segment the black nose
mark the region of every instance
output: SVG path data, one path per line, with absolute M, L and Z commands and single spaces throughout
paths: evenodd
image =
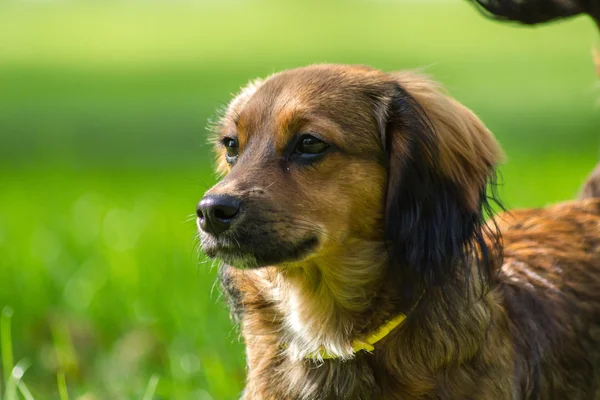
M 225 195 L 207 195 L 199 203 L 197 209 L 197 216 L 198 214 L 201 229 L 216 236 L 217 236 L 229 229 L 234 218 L 239 214 L 240 206 L 240 201 L 236 197 Z

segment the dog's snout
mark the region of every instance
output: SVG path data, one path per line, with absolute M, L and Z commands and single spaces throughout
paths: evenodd
M 216 236 L 217 236 L 229 229 L 234 219 L 239 213 L 241 204 L 239 199 L 235 197 L 227 195 L 207 195 L 199 203 L 197 209 L 197 216 L 198 214 L 201 229 Z

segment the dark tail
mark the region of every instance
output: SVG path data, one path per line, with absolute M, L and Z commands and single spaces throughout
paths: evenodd
M 502 21 L 511 21 L 531 25 L 543 23 L 571 17 L 582 14 L 589 14 L 600 29 L 600 0 L 467 0 L 478 8 L 482 13 L 490 18 Z M 600 164 L 598 164 L 581 189 L 579 199 L 600 198 Z M 597 73 L 600 77 L 600 51 L 594 49 L 593 55 Z
M 597 198 L 600 197 L 600 164 L 598 164 L 592 173 L 588 178 L 582 188 L 579 195 L 579 199 Z
M 583 13 L 587 13 L 598 23 L 600 16 L 600 0 L 468 0 L 474 3 L 487 15 L 495 19 L 520 22 L 526 24 L 537 24 L 574 16 Z

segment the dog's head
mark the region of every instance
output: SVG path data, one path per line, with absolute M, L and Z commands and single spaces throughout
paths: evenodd
M 456 266 L 468 254 L 486 255 L 483 237 L 483 208 L 487 203 L 486 186 L 502 153 L 492 135 L 475 115 L 459 103 L 443 94 L 436 85 L 423 76 L 407 73 L 388 74 L 364 67 L 331 65 L 319 65 L 283 72 L 250 84 L 232 101 L 216 128 L 216 148 L 219 172 L 225 177 L 208 191 L 197 207 L 203 252 L 238 268 L 252 268 L 266 266 L 299 266 L 312 259 L 333 262 L 352 246 L 367 242 L 385 243 L 389 251 L 389 263 L 413 284 L 439 282 L 454 275 Z

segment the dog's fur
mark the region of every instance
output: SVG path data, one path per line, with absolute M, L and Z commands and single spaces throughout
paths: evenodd
M 247 346 L 248 377 L 243 399 L 600 399 L 600 203 L 596 176 L 586 186 L 584 199 L 536 210 L 514 211 L 485 223 L 486 211 L 495 198 L 488 189 L 502 153 L 492 134 L 472 112 L 442 92 L 440 87 L 425 77 L 414 73 L 385 73 L 361 66 L 318 65 L 284 72 L 249 84 L 231 103 L 216 127 L 218 168 L 225 177 L 207 193 L 240 197 L 243 206 L 230 229 L 218 237 L 201 231 L 202 247 L 207 254 L 225 261 L 219 272 Z M 314 134 L 332 146 L 320 159 L 307 164 L 294 157 L 292 142 L 303 132 Z M 408 318 L 375 346 L 374 352 L 352 352 L 351 340 L 363 337 L 402 312 Z M 238 138 L 240 155 L 234 165 L 227 164 L 222 138 Z M 316 360 L 304 358 L 324 347 L 336 359 Z

